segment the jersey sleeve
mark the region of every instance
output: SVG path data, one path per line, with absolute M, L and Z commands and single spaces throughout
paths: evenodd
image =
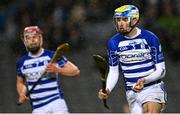
M 152 33 L 151 34 L 151 43 L 150 43 L 152 58 L 153 56 L 153 62 L 154 60 L 155 64 L 159 63 L 164 62 L 164 56 L 162 50 L 161 44 L 159 38 L 155 35 Z
M 24 77 L 22 72 L 21 69 L 21 65 L 19 61 L 16 63 L 16 72 L 17 76 Z
M 61 67 L 63 67 L 67 62 L 68 61 L 66 57 L 64 56 L 60 57 L 57 61 L 57 64 Z
M 108 45 L 108 56 L 109 62 L 109 66 L 115 66 L 119 65 L 118 56 L 116 53 L 117 48 L 116 50 L 117 46 L 113 40 L 109 40 Z

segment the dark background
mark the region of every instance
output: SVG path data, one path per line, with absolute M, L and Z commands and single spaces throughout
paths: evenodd
M 92 56 L 94 54 L 101 54 L 102 56 L 106 56 L 106 44 L 108 39 L 116 32 L 112 22 L 113 10 L 121 5 L 131 3 L 137 5 L 140 10 L 140 22 L 138 26 L 149 30 L 155 33 L 160 38 L 163 48 L 166 61 L 167 73 L 164 79 L 166 89 L 168 93 L 167 109 L 163 112 L 173 113 L 174 112 L 180 112 L 180 88 L 179 84 L 180 78 L 179 74 L 180 66 L 180 21 L 180 0 L 0 0 L 0 71 L 1 72 L 0 79 L 0 113 L 25 112 L 32 112 L 28 102 L 20 106 L 16 106 L 17 97 L 16 86 L 16 75 L 15 68 L 16 62 L 26 51 L 24 46 L 20 38 L 23 28 L 30 25 L 38 25 L 44 33 L 44 47 L 53 50 L 61 43 L 68 42 L 71 46 L 70 50 L 65 56 L 79 67 L 81 71 L 81 75 L 76 78 L 61 77 L 61 84 L 65 93 L 65 98 L 67 102 L 70 112 L 108 112 L 103 106 L 102 102 L 97 97 L 97 93 L 101 86 L 99 73 L 95 66 Z M 119 81 L 108 100 L 108 103 L 112 110 L 111 112 L 124 112 L 123 107 L 126 103 L 124 85 L 123 86 L 122 76 L 120 76 Z

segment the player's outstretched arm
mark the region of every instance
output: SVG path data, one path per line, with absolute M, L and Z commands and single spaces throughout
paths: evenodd
M 46 72 L 51 73 L 56 73 L 66 76 L 78 76 L 80 73 L 80 71 L 78 67 L 71 62 L 69 60 L 63 67 L 59 67 L 54 64 L 51 64 L 51 63 L 47 65 L 46 70 Z

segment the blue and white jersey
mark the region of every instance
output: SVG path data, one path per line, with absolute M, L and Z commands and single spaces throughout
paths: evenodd
M 17 76 L 19 76 L 26 79 L 27 85 L 29 90 L 31 89 L 33 84 L 39 79 L 41 75 L 44 71 L 46 66 L 50 61 L 54 54 L 54 52 L 47 50 L 45 50 L 43 49 L 42 53 L 35 57 L 34 57 L 29 54 L 24 55 L 17 63 L 16 66 Z M 64 97 L 63 93 L 60 87 L 59 80 L 60 75 L 59 77 L 57 74 L 47 74 L 47 76 L 43 78 L 42 79 L 40 82 L 34 89 L 30 94 L 30 98 L 32 102 L 32 106 L 34 110 L 35 109 L 45 105 L 55 100 L 60 98 L 63 99 Z M 61 57 L 57 62 L 57 66 L 58 64 L 61 68 L 62 67 L 67 63 L 67 59 L 65 57 Z M 50 76 L 52 75 L 57 75 L 55 76 Z
M 109 65 L 111 66 L 115 66 L 119 65 L 119 67 L 121 70 L 121 71 L 123 74 L 126 88 L 128 87 L 132 87 L 137 81 L 139 79 L 143 77 L 145 77 L 149 75 L 155 71 L 155 64 L 157 64 L 163 62 L 164 62 L 164 58 L 161 47 L 159 39 L 151 32 L 149 31 L 137 28 L 138 32 L 136 33 L 138 34 L 131 38 L 129 38 L 124 36 L 119 33 L 115 34 L 108 42 L 108 47 Z

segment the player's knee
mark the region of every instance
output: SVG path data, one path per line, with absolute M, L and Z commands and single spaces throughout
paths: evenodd
M 146 113 L 160 113 L 160 111 L 156 109 L 148 109 L 147 112 L 143 112 Z
M 161 111 L 161 105 L 159 104 L 153 103 L 149 102 L 151 103 L 147 103 L 143 105 L 143 112 L 146 113 L 160 113 Z

